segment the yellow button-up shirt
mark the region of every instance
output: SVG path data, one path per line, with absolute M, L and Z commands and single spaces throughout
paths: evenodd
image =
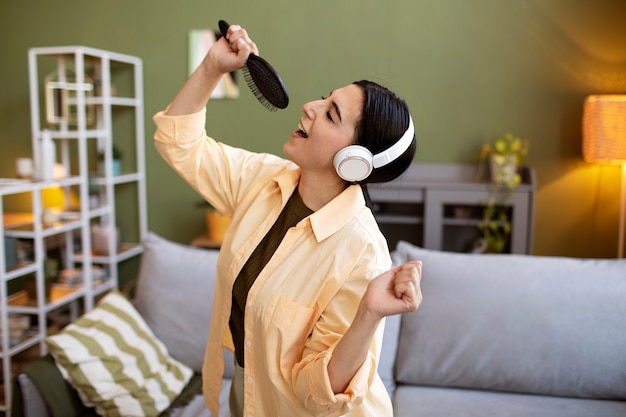
M 366 207 L 360 186 L 352 185 L 321 209 L 301 221 L 288 231 L 275 253 L 249 290 L 245 314 L 244 416 L 272 417 L 293 416 L 392 416 L 391 402 L 376 369 L 381 349 L 383 328 L 381 324 L 370 346 L 368 356 L 344 392 L 335 395 L 331 388 L 327 367 L 336 345 L 351 324 L 362 296 L 370 280 L 391 267 L 391 262 L 386 243 L 370 210 Z M 169 116 L 160 112 L 153 117 L 156 124 L 155 145 L 161 155 L 197 192 L 221 212 L 233 218 L 221 247 L 217 270 L 217 278 L 210 332 L 203 369 L 203 389 L 207 407 L 217 416 L 219 409 L 218 399 L 224 370 L 223 347 L 233 347 L 228 325 L 234 280 L 250 255 L 274 223 L 299 181 L 300 169 L 291 162 L 273 155 L 246 151 L 213 141 L 204 130 L 206 109 L 197 113 L 183 116 Z

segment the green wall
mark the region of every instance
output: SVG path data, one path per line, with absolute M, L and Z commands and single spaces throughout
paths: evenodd
M 617 249 L 619 169 L 583 163 L 580 149 L 582 104 L 586 95 L 594 93 L 626 93 L 626 2 L 619 0 L 390 0 L 322 0 L 302 2 L 282 0 L 225 2 L 188 0 L 178 2 L 159 0 L 62 1 L 29 0 L 20 2 L 3 1 L 0 7 L 0 148 L 0 177 L 14 176 L 14 158 L 30 155 L 27 51 L 29 47 L 78 44 L 139 56 L 144 60 L 149 218 L 150 229 L 168 238 L 185 243 L 203 231 L 203 210 L 195 206 L 199 199 L 162 161 L 150 143 L 154 127 L 150 116 L 166 106 L 187 77 L 187 34 L 190 29 L 215 28 L 220 17 L 248 28 L 264 56 L 279 70 L 289 90 L 292 104 L 286 111 L 268 113 L 245 88 L 238 100 L 211 102 L 207 123 L 212 135 L 234 145 L 278 154 L 301 115 L 301 105 L 353 80 L 367 78 L 383 83 L 404 97 L 412 109 L 420 142 L 416 162 L 470 162 L 482 144 L 508 131 L 531 141 L 527 163 L 535 167 L 538 181 L 533 249 L 536 254 L 590 257 L 614 257 Z

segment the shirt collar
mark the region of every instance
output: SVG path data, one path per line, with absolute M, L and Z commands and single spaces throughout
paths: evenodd
M 355 218 L 358 212 L 365 207 L 365 201 L 362 190 L 360 185 L 350 185 L 349 187 L 323 207 L 309 217 L 312 229 L 319 243 L 320 242 L 333 234 Z
M 353 219 L 361 209 L 365 207 L 365 201 L 362 190 L 360 185 L 350 185 L 340 194 L 319 210 L 314 213 L 307 218 L 311 226 L 313 232 L 318 242 L 322 241 L 340 229 Z M 284 173 L 274 178 L 281 191 L 282 197 L 283 207 L 296 188 L 300 177 L 300 170 L 296 169 Z

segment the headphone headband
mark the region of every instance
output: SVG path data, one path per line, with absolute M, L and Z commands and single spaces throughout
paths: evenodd
M 403 135 L 393 146 L 386 150 L 373 156 L 372 160 L 374 168 L 378 168 L 386 165 L 392 162 L 402 155 L 409 147 L 413 141 L 414 131 L 414 125 L 411 117 L 409 114 L 409 126 Z

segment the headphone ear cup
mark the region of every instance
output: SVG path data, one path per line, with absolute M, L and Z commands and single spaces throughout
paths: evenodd
M 333 160 L 334 166 L 338 175 L 347 182 L 355 182 L 360 181 L 368 177 L 371 173 L 373 169 L 372 153 L 365 147 L 358 145 L 352 145 L 340 150 L 335 156 Z

